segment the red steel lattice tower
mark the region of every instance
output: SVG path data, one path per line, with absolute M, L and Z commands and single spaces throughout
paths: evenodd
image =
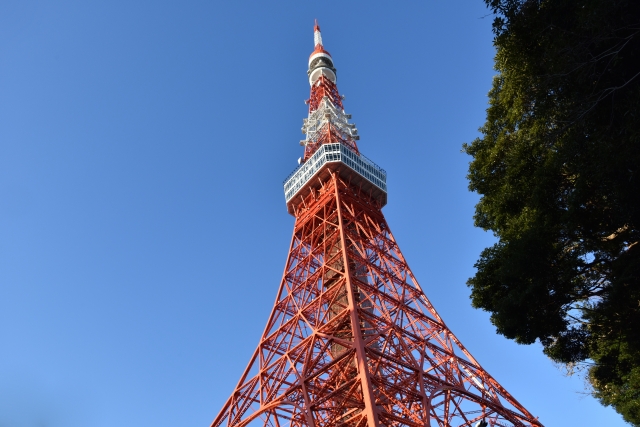
M 539 422 L 483 369 L 446 326 L 417 283 L 393 237 L 381 210 L 386 203 L 386 172 L 361 154 L 357 146 L 357 129 L 345 112 L 336 84 L 336 73 L 331 55 L 324 48 L 317 22 L 314 29 L 315 48 L 309 59 L 309 82 L 311 86 L 308 118 L 303 121 L 304 153 L 299 166 L 284 183 L 285 197 L 289 213 L 295 216 L 295 226 L 284 273 L 273 309 L 259 344 L 240 380 L 211 427 L 332 427 L 521 426 L 542 426 Z

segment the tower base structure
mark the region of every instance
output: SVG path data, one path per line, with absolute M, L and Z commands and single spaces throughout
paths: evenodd
M 338 173 L 330 172 L 328 178 L 297 207 L 295 226 L 285 270 L 276 301 L 260 343 L 240 381 L 211 427 L 234 427 L 257 426 L 290 427 L 469 426 L 478 424 L 492 426 L 542 426 L 539 422 L 484 370 L 445 325 L 417 283 L 395 241 L 380 208 L 380 202 L 346 180 Z

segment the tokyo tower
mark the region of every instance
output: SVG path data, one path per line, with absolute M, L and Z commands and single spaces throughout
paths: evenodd
M 306 136 L 300 143 L 304 148 L 299 167 L 285 180 L 284 189 L 288 212 L 295 217 L 295 225 L 284 272 L 275 303 L 261 339 L 242 377 L 210 427 L 348 427 L 543 426 L 486 372 L 447 327 L 421 289 L 408 266 L 381 211 L 387 200 L 386 172 L 359 152 L 358 131 L 343 107 L 343 100 L 336 85 L 337 77 L 332 57 L 323 45 L 320 29 L 316 22 L 314 30 L 314 49 L 308 61 L 308 78 L 311 87 L 308 118 L 304 119 L 302 131 Z

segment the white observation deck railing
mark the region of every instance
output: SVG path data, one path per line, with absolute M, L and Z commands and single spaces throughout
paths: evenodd
M 341 143 L 333 143 L 331 144 L 323 144 L 318 149 L 307 161 L 294 170 L 284 182 L 284 186 L 285 198 L 287 203 L 298 193 L 325 164 L 339 162 L 344 164 L 373 185 L 386 194 L 387 190 L 386 181 L 386 171 L 362 155 L 358 155 Z

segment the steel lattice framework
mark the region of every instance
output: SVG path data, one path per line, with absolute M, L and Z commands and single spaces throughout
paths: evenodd
M 275 304 L 260 342 L 237 386 L 214 421 L 212 427 L 244 427 L 250 425 L 269 427 L 352 427 L 405 426 L 410 427 L 443 426 L 542 426 L 539 422 L 484 370 L 445 325 L 419 286 L 393 237 L 381 210 L 386 200 L 386 173 L 373 164 L 353 162 L 350 157 L 335 155 L 312 170 L 300 168 L 284 183 L 296 182 L 295 194 L 287 199 L 288 209 L 296 218 L 289 254 Z M 332 114 L 315 115 L 321 126 L 307 131 L 322 135 L 322 126 L 332 126 L 338 129 L 349 129 L 335 84 L 335 70 L 328 54 L 323 48 L 319 29 L 316 23 L 316 49 L 310 60 L 310 82 L 312 86 L 310 117 L 322 109 Z M 315 134 L 305 140 L 305 159 L 309 159 L 324 143 L 343 144 L 352 156 L 359 156 L 353 135 L 343 130 L 340 138 L 318 144 Z M 313 102 L 314 84 L 316 89 L 324 85 L 334 91 L 335 98 L 325 95 Z M 311 64 L 318 51 L 323 59 L 320 72 Z M 340 151 L 328 150 L 326 157 Z

